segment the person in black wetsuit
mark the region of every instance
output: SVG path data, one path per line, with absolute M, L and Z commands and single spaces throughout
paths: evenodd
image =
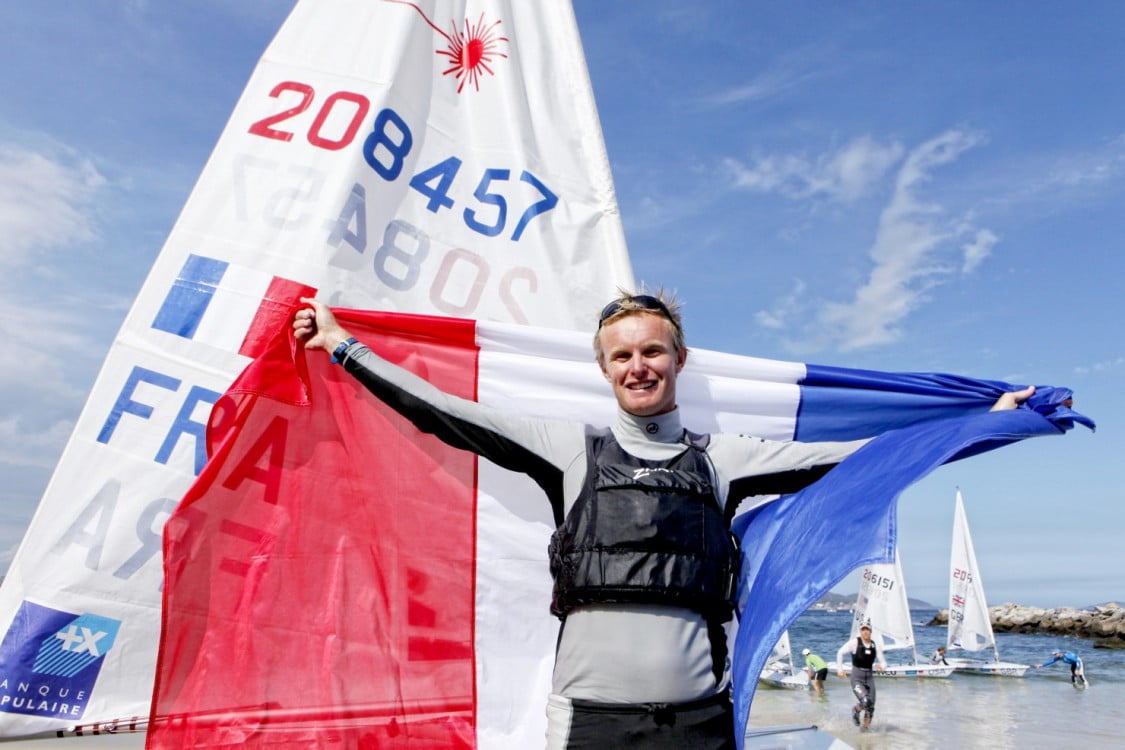
M 530 475 L 548 496 L 557 526 L 549 551 L 554 587 L 550 610 L 561 620 L 548 712 L 548 748 L 603 748 L 630 742 L 633 748 L 734 748 L 725 625 L 731 620 L 739 551 L 728 533 L 730 520 L 742 500 L 797 491 L 822 476 L 865 441 L 812 443 L 773 441 L 733 434 L 699 435 L 683 428 L 676 404 L 676 381 L 689 356 L 676 303 L 662 296 L 624 293 L 601 310 L 594 339 L 595 359 L 619 403 L 617 421 L 605 430 L 566 420 L 539 419 L 502 411 L 451 396 L 374 354 L 339 325 L 327 306 L 312 299 L 294 316 L 294 333 L 307 349 L 323 349 L 382 401 L 424 430 L 459 448 L 473 451 L 502 467 Z M 1030 391 L 1002 396 L 1013 408 Z
M 882 672 L 886 667 L 885 658 L 871 638 L 871 627 L 864 623 L 860 628 L 859 637 L 844 644 L 837 653 L 838 677 L 843 678 L 847 675 L 843 669 L 845 655 L 850 653 L 852 660 L 850 679 L 851 688 L 857 699 L 857 703 L 853 709 L 852 716 L 854 724 L 860 725 L 860 715 L 863 714 L 862 727 L 866 731 L 870 726 L 876 700 L 876 690 L 873 669 Z

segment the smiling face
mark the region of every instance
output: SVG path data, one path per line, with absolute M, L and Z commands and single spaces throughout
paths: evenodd
M 670 322 L 663 315 L 642 312 L 622 317 L 603 326 L 599 332 L 602 354 L 600 365 L 603 373 L 612 386 L 619 406 L 625 411 L 636 416 L 652 416 L 672 411 L 676 406 L 676 377 L 686 362 L 687 350 L 676 351 Z

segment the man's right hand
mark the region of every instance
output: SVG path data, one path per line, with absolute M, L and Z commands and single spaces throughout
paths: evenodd
M 294 336 L 299 341 L 303 341 L 306 349 L 321 349 L 330 353 L 351 335 L 339 325 L 329 307 L 314 298 L 301 298 L 301 302 L 306 303 L 309 307 L 298 310 L 293 321 Z

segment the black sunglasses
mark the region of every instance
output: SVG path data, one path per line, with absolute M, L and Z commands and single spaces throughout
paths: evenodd
M 631 306 L 627 309 L 640 309 L 659 312 L 675 325 L 677 324 L 671 312 L 665 303 L 658 298 L 647 294 L 640 294 L 629 297 L 625 300 L 615 300 L 607 304 L 600 313 L 598 325 L 599 331 L 605 321 L 625 309 L 623 302 L 630 302 L 636 306 Z

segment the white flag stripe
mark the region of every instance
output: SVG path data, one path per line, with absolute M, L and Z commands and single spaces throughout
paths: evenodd
M 481 460 L 478 473 L 476 626 L 475 631 L 478 678 L 478 736 L 482 749 L 541 746 L 546 726 L 545 709 L 559 621 L 549 614 L 551 584 L 546 548 L 554 526 L 549 505 L 541 489 L 525 476 L 514 474 Z M 533 335 L 524 327 L 478 322 L 478 401 L 511 413 L 570 419 L 605 426 L 616 420 L 616 406 L 611 389 L 595 363 L 590 332 L 536 330 Z M 692 349 L 679 392 L 686 423 L 696 430 L 721 430 L 789 439 L 793 435 L 800 392 L 794 381 L 803 375 L 804 365 Z M 522 717 L 513 725 L 512 711 Z
M 230 351 L 238 351 L 256 315 L 273 276 L 266 273 L 232 263 L 226 270 L 212 298 L 193 338 Z

